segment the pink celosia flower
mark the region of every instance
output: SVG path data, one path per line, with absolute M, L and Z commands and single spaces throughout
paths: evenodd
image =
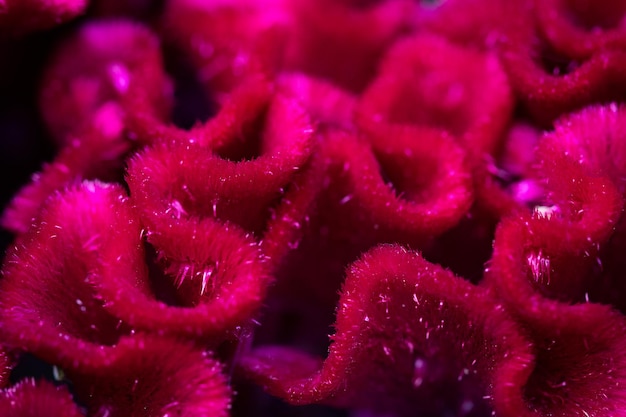
M 493 152 L 512 111 L 512 94 L 507 78 L 496 57 L 460 47 L 442 38 L 431 35 L 420 35 L 397 42 L 382 59 L 377 76 L 363 94 L 359 108 L 359 120 L 366 129 L 372 124 L 389 123 L 436 127 L 454 135 L 474 153 Z
M 491 406 L 500 415 L 523 415 L 525 407 L 522 390 L 531 369 L 533 359 L 529 344 L 521 334 L 520 330 L 487 293 L 444 270 L 401 248 L 389 246 L 378 248 L 366 254 L 349 268 L 339 301 L 335 330 L 328 356 L 324 361 L 294 350 L 282 347 L 260 347 L 242 361 L 243 370 L 274 394 L 296 404 L 322 401 L 356 409 L 371 410 L 381 414 L 403 415 L 453 413 L 459 415 L 488 412 Z
M 135 107 L 136 112 L 143 108 L 156 117 L 163 118 L 170 105 L 169 82 L 161 64 L 161 57 L 158 41 L 147 29 L 129 22 L 97 22 L 86 26 L 74 37 L 62 45 L 56 53 L 44 77 L 40 101 L 43 117 L 54 138 L 61 148 L 54 161 L 44 167 L 42 171 L 34 176 L 32 182 L 21 190 L 2 215 L 2 226 L 15 232 L 25 232 L 37 215 L 42 203 L 54 192 L 79 179 L 94 178 L 113 180 L 119 177 L 123 156 L 131 149 L 132 143 L 129 139 L 125 121 L 126 108 L 123 97 L 131 91 L 134 95 L 143 90 L 141 107 Z M 80 65 L 75 65 L 78 54 Z
M 626 112 L 623 107 L 626 54 L 623 5 L 617 1 L 555 0 L 413 2 L 409 0 L 277 0 L 262 3 L 246 0 L 142 2 L 95 1 L 75 24 L 62 24 L 85 11 L 84 1 L 0 1 L 0 33 L 24 36 L 24 60 L 11 60 L 11 71 L 3 71 L 0 99 L 0 138 L 21 137 L 6 120 L 6 107 L 30 116 L 38 104 L 44 130 L 59 151 L 3 209 L 2 226 L 17 234 L 3 261 L 0 295 L 0 415 L 174 416 L 227 415 L 232 401 L 236 415 L 276 415 L 261 405 L 284 400 L 283 409 L 317 403 L 356 415 L 622 416 L 626 411 L 626 319 L 624 183 Z M 23 364 L 32 356 L 54 367 L 55 386 L 23 374 Z M 179 120 L 181 109 L 202 106 L 180 102 L 184 85 L 195 84 L 209 108 Z M 34 72 L 40 81 L 36 89 L 22 88 Z M 5 177 L 13 190 L 25 180 Z M 60 28 L 30 36 L 57 24 Z M 203 111 L 211 116 L 194 120 Z

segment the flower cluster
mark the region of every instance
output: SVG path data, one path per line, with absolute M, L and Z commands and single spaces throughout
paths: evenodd
M 168 0 L 163 2 L 108 0 L 0 0 L 0 51 L 7 63 L 0 73 L 2 89 L 37 104 L 37 113 L 23 113 L 43 124 L 41 135 L 57 145 L 53 156 L 6 202 L 0 222 L 13 238 L 4 256 L 0 286 L 0 416 L 235 416 L 296 414 L 314 404 L 317 414 L 361 416 L 610 416 L 626 416 L 626 222 L 622 217 L 626 190 L 626 86 L 626 2 L 579 0 L 268 0 Z M 54 377 L 38 378 L 21 370 L 30 357 L 54 369 Z M 34 73 L 11 46 L 28 44 L 43 63 Z M 1 115 L 0 132 L 8 141 L 12 133 Z

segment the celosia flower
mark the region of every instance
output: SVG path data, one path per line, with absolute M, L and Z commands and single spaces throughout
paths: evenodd
M 166 411 L 170 408 L 189 413 L 223 413 L 229 402 L 227 390 L 219 374 L 219 367 L 205 360 L 202 352 L 163 338 L 156 339 L 140 336 L 124 339 L 119 337 L 129 333 L 129 326 L 109 313 L 102 304 L 98 289 L 108 277 L 104 270 L 112 262 L 128 268 L 120 273 L 140 276 L 144 261 L 131 256 L 141 255 L 138 224 L 129 212 L 129 206 L 122 190 L 118 187 L 87 183 L 81 187 L 54 197 L 44 209 L 40 226 L 23 235 L 8 258 L 2 283 L 2 315 L 0 323 L 6 344 L 25 349 L 52 363 L 62 366 L 78 385 L 79 396 L 90 405 L 96 415 L 151 415 L 158 410 Z M 209 309 L 203 317 L 215 320 L 214 312 Z M 135 292 L 150 291 L 145 282 L 143 288 L 134 288 Z M 133 391 L 136 400 L 130 399 L 124 391 Z M 149 372 L 163 373 L 164 377 L 152 376 Z M 110 393 L 111 387 L 127 387 Z M 170 359 L 163 364 L 162 355 Z
M 17 234 L 3 261 L 0 295 L 0 415 L 172 416 L 227 415 L 232 402 L 236 415 L 277 415 L 263 404 L 280 402 L 286 413 L 298 414 L 300 405 L 316 404 L 355 415 L 622 416 L 626 411 L 626 299 L 623 213 L 626 115 L 623 105 L 626 58 L 622 3 L 573 0 L 530 1 L 282 0 L 261 3 L 247 0 L 141 2 L 95 1 L 75 24 L 62 24 L 85 11 L 84 1 L 0 1 L 0 33 L 15 36 L 44 31 L 22 42 L 26 58 L 2 73 L 2 87 L 36 82 L 23 75 L 38 72 L 37 89 L 7 88 L 0 96 L 0 116 L 17 102 L 39 108 L 45 134 L 59 146 L 56 155 L 4 209 L 2 225 Z M 54 384 L 22 374 L 29 355 L 55 368 Z M 182 104 L 181 85 L 195 85 L 203 99 Z M 13 137 L 6 122 L 0 117 L 0 137 Z
M 390 123 L 436 127 L 456 136 L 460 141 L 475 153 L 493 152 L 498 139 L 501 135 L 512 111 L 512 95 L 506 75 L 495 56 L 460 47 L 443 38 L 430 35 L 420 35 L 396 42 L 382 60 L 376 78 L 363 94 L 359 108 L 359 121 L 366 130 L 371 124 Z
M 576 242 L 584 242 L 583 246 L 569 242 L 572 248 L 586 247 L 585 262 L 594 266 L 579 270 L 589 283 L 586 288 L 593 300 L 613 305 L 623 311 L 626 305 L 625 288 L 623 282 L 622 242 L 624 238 L 624 222 L 621 216 L 625 189 L 624 176 L 623 126 L 626 121 L 624 107 L 615 103 L 604 106 L 594 106 L 560 120 L 555 126 L 555 130 L 545 137 L 538 152 L 547 186 L 553 190 L 550 205 L 557 205 L 559 211 L 570 212 L 567 226 L 571 235 L 577 234 Z M 563 178 L 562 172 L 569 172 L 568 178 Z
M 491 406 L 500 415 L 513 415 L 525 408 L 522 392 L 532 366 L 533 357 L 529 345 L 515 324 L 489 294 L 402 248 L 389 246 L 379 248 L 367 253 L 349 268 L 339 301 L 335 330 L 327 359 L 323 361 L 292 349 L 276 346 L 260 347 L 242 360 L 243 369 L 272 393 L 296 404 L 322 401 L 346 407 L 402 416 L 419 414 L 434 415 L 452 413 L 456 415 L 478 415 L 489 412 Z
M 620 173 L 623 155 L 619 151 L 620 124 L 624 122 L 623 109 L 612 106 L 592 108 L 558 122 L 554 132 L 542 140 L 541 165 L 548 188 L 552 190 L 548 207 L 537 208 L 534 215 L 503 221 L 499 226 L 487 281 L 492 286 L 508 308 L 527 328 L 538 351 L 537 363 L 526 389 L 526 394 L 532 408 L 544 414 L 565 415 L 589 414 L 620 415 L 626 410 L 621 380 L 626 361 L 622 354 L 626 340 L 624 336 L 625 321 L 621 314 L 607 307 L 589 301 L 615 302 L 617 284 L 601 278 L 602 257 L 613 243 L 608 238 L 619 239 L 620 232 L 614 232 L 624 204 L 618 190 L 623 192 L 623 179 Z M 605 375 L 600 384 L 596 375 Z
M 136 107 L 137 112 L 142 108 L 161 119 L 170 107 L 169 81 L 161 65 L 161 56 L 157 38 L 144 28 L 129 22 L 99 22 L 88 25 L 59 48 L 44 77 L 40 102 L 43 118 L 60 149 L 54 161 L 33 177 L 33 181 L 21 190 L 4 212 L 2 218 L 2 226 L 15 232 L 25 232 L 37 215 L 42 203 L 55 191 L 61 190 L 73 181 L 86 178 L 114 179 L 118 177 L 124 155 L 131 149 L 132 143 L 129 139 L 125 121 L 125 109 L 123 97 L 131 91 L 134 95 L 143 92 L 141 106 Z M 80 65 L 75 64 L 78 54 Z
M 99 253 L 109 245 L 124 242 L 111 231 L 117 230 L 121 235 L 132 233 L 131 225 L 135 222 L 133 218 L 124 218 L 124 208 L 120 200 L 125 198 L 122 190 L 116 186 L 100 186 L 94 183 L 90 183 L 80 188 L 69 190 L 52 198 L 44 209 L 39 224 L 20 236 L 6 257 L 2 280 L 0 320 L 4 342 L 29 351 L 48 361 L 62 365 L 72 363 L 103 363 L 107 361 L 110 347 L 116 343 L 121 335 L 129 333 L 129 328 L 107 312 L 94 289 L 94 277 L 102 260 Z M 136 236 L 135 241 L 126 243 L 140 245 Z
M 564 34 L 563 20 L 555 17 L 553 1 L 542 3 L 536 2 L 536 9 L 528 13 L 529 17 L 525 19 L 520 19 L 505 30 L 501 48 L 502 61 L 511 79 L 511 83 L 527 107 L 529 113 L 540 123 L 547 127 L 555 119 L 562 114 L 576 110 L 590 103 L 617 100 L 623 95 L 623 76 L 626 59 L 623 49 L 610 47 L 611 42 L 596 31 L 595 35 L 587 33 L 580 36 L 582 29 L 579 23 L 577 36 L 571 33 Z M 534 24 L 533 17 L 539 20 L 544 26 L 539 28 Z M 596 13 L 582 12 L 587 14 L 588 18 L 593 20 L 593 15 L 601 19 Z M 566 13 L 574 17 L 576 13 Z M 567 25 L 571 29 L 571 22 Z
M 208 415 L 221 417 L 227 415 L 230 407 L 230 391 L 222 374 L 222 366 L 202 351 L 189 345 L 159 336 L 136 335 L 121 340 L 106 366 L 94 368 L 67 368 L 68 376 L 75 382 L 77 398 L 86 404 L 88 415 L 120 417 L 181 415 L 179 416 L 197 416 Z
M 580 274 L 575 269 L 587 266 L 574 257 L 571 265 L 571 254 L 555 253 L 554 247 L 542 247 L 539 242 L 531 242 L 541 235 L 546 239 L 554 238 L 567 243 L 567 234 L 555 232 L 545 219 L 510 221 L 501 225 L 496 236 L 496 248 L 489 271 L 498 294 L 504 301 L 505 305 L 528 330 L 537 352 L 536 365 L 525 388 L 525 394 L 529 407 L 541 415 L 589 415 L 600 414 L 610 416 L 621 416 L 626 408 L 622 383 L 626 361 L 624 355 L 626 322 L 621 314 L 606 306 L 587 302 L 589 293 L 579 293 L 586 283 L 580 281 Z M 537 237 L 529 239 L 528 233 L 534 233 Z M 576 254 L 584 260 L 585 254 Z

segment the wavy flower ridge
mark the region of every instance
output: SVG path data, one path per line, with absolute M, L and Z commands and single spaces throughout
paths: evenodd
M 524 409 L 521 390 L 532 366 L 533 357 L 530 347 L 515 324 L 486 292 L 427 262 L 418 255 L 395 246 L 374 248 L 350 267 L 339 300 L 335 330 L 328 356 L 322 363 L 316 358 L 282 347 L 261 347 L 243 359 L 243 370 L 274 394 L 296 403 L 324 401 L 352 407 L 370 408 L 379 412 L 393 412 L 397 415 L 412 415 L 417 411 L 425 413 L 441 412 L 445 409 L 460 413 L 489 406 L 482 404 L 484 397 L 502 415 L 513 415 L 514 411 Z M 463 345 L 446 343 L 448 331 L 472 334 Z M 441 364 L 449 361 L 455 363 L 442 369 Z M 455 393 L 445 393 L 453 385 Z

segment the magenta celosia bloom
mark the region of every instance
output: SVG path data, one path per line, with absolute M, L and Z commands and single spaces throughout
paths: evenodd
M 8 178 L 1 223 L 8 232 L 0 282 L 0 414 L 10 416 L 246 416 L 250 415 L 453 416 L 621 416 L 626 414 L 626 283 L 624 202 L 626 197 L 625 8 L 619 1 L 554 0 L 544 1 L 276 0 L 263 3 L 245 0 L 92 1 L 0 1 L 0 58 L 0 132 L 5 162 L 31 160 L 32 178 Z M 26 140 L 30 134 L 57 147 L 35 169 Z

